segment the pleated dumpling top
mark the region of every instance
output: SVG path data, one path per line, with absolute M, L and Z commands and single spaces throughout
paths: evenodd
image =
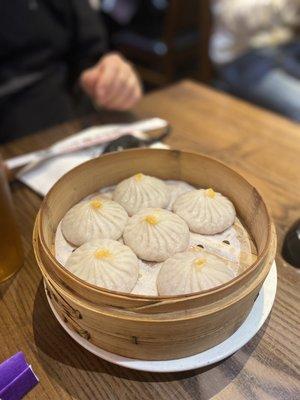
M 208 189 L 202 189 L 190 191 L 179 196 L 173 204 L 173 211 L 186 221 L 191 231 L 202 234 L 206 234 L 210 235 L 222 232 L 234 223 L 236 215 L 235 209 L 231 201 L 220 193 L 215 192 L 210 188 Z
M 184 251 L 188 247 L 190 234 L 187 224 L 181 218 L 169 211 L 163 209 L 149 208 L 139 212 L 130 218 L 125 228 L 123 236 L 125 244 L 129 246 L 139 258 L 149 261 L 163 261 L 177 252 Z
M 75 250 L 69 257 L 65 267 L 72 273 L 83 280 L 94 285 L 111 290 L 129 293 L 133 288 L 137 282 L 139 269 L 138 264 L 138 259 L 131 249 L 118 241 L 107 239 L 95 239 L 84 244 Z
M 210 289 L 225 283 L 234 278 L 236 274 L 230 262 L 218 256 L 209 253 L 204 250 L 197 248 L 196 251 L 189 250 L 185 252 L 176 254 L 164 262 L 161 267 L 157 280 L 157 286 L 159 295 L 164 296 L 169 296 L 193 293 Z
M 113 199 L 123 206 L 129 215 L 133 215 L 142 209 L 151 207 L 166 208 L 169 202 L 170 196 L 168 186 L 161 180 L 157 178 L 139 173 L 120 182 L 116 187 L 113 195 Z
M 96 196 L 91 199 L 83 201 L 74 206 L 67 212 L 62 221 L 61 229 L 66 240 L 76 246 L 79 246 L 90 240 L 97 238 L 117 239 L 121 237 L 128 219 L 128 215 L 122 206 L 116 202 L 100 196 Z

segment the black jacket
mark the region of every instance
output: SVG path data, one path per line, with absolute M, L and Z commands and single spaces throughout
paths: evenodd
M 5 0 L 0 2 L 0 141 L 10 140 L 23 134 L 39 130 L 75 117 L 74 99 L 71 90 L 81 71 L 96 62 L 106 49 L 106 37 L 100 17 L 90 6 L 88 0 Z

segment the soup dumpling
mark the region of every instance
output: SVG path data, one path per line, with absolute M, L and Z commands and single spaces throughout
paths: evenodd
M 209 253 L 204 250 L 197 248 L 196 252 L 191 250 L 181 253 L 176 254 L 164 262 L 161 267 L 157 280 L 157 286 L 159 295 L 166 296 L 178 295 L 192 293 L 210 289 L 225 283 L 232 279 L 236 276 L 233 263 L 220 257 Z
M 129 247 L 117 241 L 109 239 L 95 239 L 84 244 L 75 250 L 68 258 L 65 267 L 72 273 L 83 280 L 91 284 L 111 290 L 129 293 L 133 288 L 137 282 L 139 269 L 138 264 L 138 260 L 136 256 Z
M 99 196 L 92 197 L 92 199 L 83 201 L 74 206 L 67 212 L 62 221 L 61 229 L 66 240 L 74 245 L 79 246 L 88 241 L 96 238 L 119 239 L 123 232 L 128 219 L 128 215 L 122 206 L 116 202 Z
M 171 212 L 163 209 L 149 208 L 140 211 L 129 219 L 127 226 L 125 228 L 123 236 L 125 244 L 131 248 L 139 258 L 149 261 L 155 261 L 159 262 L 165 260 L 176 252 L 184 251 L 188 247 L 190 235 L 188 227 L 184 220 Z
M 133 215 L 142 209 L 152 207 L 166 208 L 169 202 L 170 196 L 168 186 L 161 180 L 157 178 L 139 173 L 131 177 L 120 182 L 116 187 L 112 198 L 119 203 L 125 208 L 129 215 Z
M 190 191 L 179 196 L 173 204 L 173 211 L 186 221 L 191 231 L 198 233 L 211 235 L 222 232 L 234 223 L 236 215 L 235 209 L 231 201 L 220 193 L 215 192 L 210 188 L 208 189 L 202 189 Z

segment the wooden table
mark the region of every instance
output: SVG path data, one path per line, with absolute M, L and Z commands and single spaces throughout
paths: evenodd
M 125 399 L 173 399 L 230 399 L 300 399 L 299 372 L 299 272 L 284 261 L 280 255 L 283 237 L 289 227 L 300 215 L 300 126 L 267 112 L 189 81 L 185 81 L 167 89 L 147 95 L 133 115 L 107 114 L 69 123 L 46 132 L 21 139 L 1 148 L 4 158 L 43 147 L 89 124 L 124 120 L 148 116 L 158 116 L 169 120 L 174 129 L 167 143 L 176 148 L 195 150 L 216 157 L 239 171 L 262 192 L 269 206 L 276 225 L 279 240 L 277 256 L 277 264 L 279 276 L 277 296 L 271 315 L 258 334 L 244 347 L 232 356 L 217 365 L 185 373 L 156 374 L 137 372 L 121 368 L 101 360 L 79 347 L 62 329 L 50 311 L 43 290 L 41 275 L 35 262 L 31 242 L 31 237 L 34 219 L 41 203 L 41 198 L 20 183 L 15 183 L 12 188 L 23 238 L 26 257 L 24 266 L 11 282 L 1 286 L 0 324 L 0 362 L 19 350 L 23 351 L 39 377 L 41 382 L 26 398 L 31 399 L 81 399 L 104 399 L 108 400 Z

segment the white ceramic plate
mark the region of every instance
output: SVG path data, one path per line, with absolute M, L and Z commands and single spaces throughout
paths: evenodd
M 277 284 L 277 275 L 276 264 L 274 262 L 248 317 L 236 332 L 226 340 L 218 345 L 208 350 L 192 356 L 175 360 L 157 361 L 147 361 L 128 358 L 111 353 L 100 348 L 92 344 L 70 329 L 64 321 L 60 317 L 52 305 L 47 296 L 48 301 L 55 316 L 66 332 L 78 343 L 83 347 L 100 358 L 123 367 L 144 371 L 153 372 L 177 372 L 195 369 L 215 363 L 226 358 L 234 353 L 246 344 L 259 330 L 267 318 L 270 312 L 275 299 Z

